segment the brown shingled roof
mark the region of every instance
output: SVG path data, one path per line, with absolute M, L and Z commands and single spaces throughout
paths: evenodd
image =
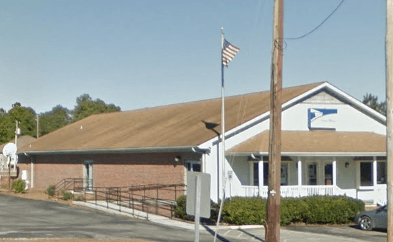
M 310 152 L 308 153 L 317 152 L 386 152 L 386 136 L 370 132 L 345 132 L 314 130 L 312 131 L 282 131 L 281 142 L 282 142 L 281 147 L 282 152 Z M 230 149 L 230 152 L 251 153 L 268 152 L 269 140 L 269 131 L 265 131 L 252 138 Z
M 215 99 L 157 107 L 130 111 L 93 115 L 41 137 L 29 146 L 22 147 L 20 152 L 39 151 L 73 151 L 104 149 L 141 148 L 154 147 L 170 147 L 197 146 L 217 135 L 212 131 L 207 129 L 202 121 L 220 124 L 221 110 L 220 112 L 221 98 Z M 270 91 L 227 97 L 226 100 L 226 129 L 229 130 L 264 113 L 269 111 L 269 101 Z M 282 104 L 322 84 L 321 82 L 312 84 L 282 89 Z M 220 131 L 220 125 L 215 129 Z

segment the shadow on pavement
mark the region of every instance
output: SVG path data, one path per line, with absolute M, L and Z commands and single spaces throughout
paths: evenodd
M 257 236 L 246 231 L 242 229 L 237 230 L 240 231 L 245 234 L 257 240 L 258 241 L 265 242 L 265 240 Z M 217 238 L 221 241 L 225 242 L 229 242 L 231 241 L 227 239 L 218 234 L 217 233 Z M 215 232 L 216 231 L 214 231 L 208 227 L 204 225 L 202 225 L 210 234 L 214 236 Z
M 242 229 L 240 229 L 238 230 L 246 234 L 251 237 L 252 237 L 257 240 L 260 241 L 265 242 L 265 240 L 248 232 Z
M 378 232 L 383 232 L 387 233 L 387 229 L 379 228 L 375 228 L 371 231 Z M 365 231 L 361 229 L 359 225 L 350 225 L 347 227 L 354 229 L 363 231 Z
M 204 225 L 202 225 L 210 234 L 214 236 L 215 232 L 216 231 L 214 231 L 208 227 Z M 226 242 L 230 242 L 230 240 L 228 240 L 220 235 L 218 233 L 217 235 L 217 239 L 219 239 L 221 241 Z

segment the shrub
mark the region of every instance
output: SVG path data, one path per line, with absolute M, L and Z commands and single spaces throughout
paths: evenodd
M 54 196 L 55 194 L 55 187 L 56 189 L 55 185 L 51 185 L 47 188 L 46 193 L 50 196 Z
M 292 223 L 303 222 L 307 213 L 308 209 L 308 205 L 306 201 L 304 199 L 298 198 L 284 198 L 286 199 L 281 199 L 280 208 L 280 224 L 283 225 L 287 225 Z
M 176 205 L 174 209 L 175 217 L 186 220 L 194 220 L 194 216 L 188 215 L 186 212 L 186 195 L 181 195 L 176 201 Z
M 293 198 L 282 198 L 280 204 L 280 224 L 283 225 L 294 223 L 302 222 L 310 224 L 336 224 L 351 223 L 355 215 L 360 211 L 364 210 L 364 203 L 360 200 L 355 199 L 344 196 L 313 196 L 315 197 Z M 223 213 L 223 222 L 234 224 L 263 224 L 266 217 L 266 200 L 257 197 L 247 198 L 236 197 L 224 202 Z
M 313 197 L 308 197 L 304 199 L 309 205 L 305 218 L 305 223 L 333 224 L 339 224 L 348 223 L 352 222 L 355 215 L 360 211 L 364 210 L 364 202 L 356 199 L 350 198 L 343 196 L 315 196 Z
M 364 210 L 365 206 L 361 200 L 351 198 L 344 196 L 312 196 L 314 197 L 292 198 L 282 198 L 280 205 L 280 224 L 284 226 L 293 223 L 303 222 L 309 224 L 336 224 L 351 223 L 355 215 L 360 211 Z M 263 224 L 266 217 L 266 199 L 255 197 L 234 197 L 230 200 L 224 201 L 222 216 L 222 221 L 226 223 L 242 225 L 243 224 Z M 182 219 L 193 220 L 194 217 L 186 214 L 186 196 L 181 196 L 177 201 L 177 205 L 175 208 L 175 216 Z M 212 203 L 211 219 L 209 221 L 216 221 L 219 207 L 216 203 Z
M 84 200 L 82 196 L 78 196 L 76 199 L 76 201 L 83 201 Z
M 230 200 L 225 200 L 222 211 L 223 217 L 223 222 L 234 224 L 263 224 L 263 222 L 266 218 L 266 200 L 261 198 L 255 197 L 249 198 L 235 197 Z
M 186 220 L 190 220 L 193 221 L 195 220 L 194 216 L 186 214 L 186 195 L 183 195 L 176 200 L 176 205 L 174 209 L 175 217 Z M 216 221 L 218 216 L 219 207 L 220 206 L 212 201 L 210 202 L 211 210 L 210 217 L 209 219 L 201 218 L 202 223 L 212 223 Z
M 69 200 L 73 198 L 73 194 L 71 192 L 63 191 L 62 192 L 63 196 L 62 197 L 63 200 Z
M 25 186 L 26 186 L 24 181 L 20 180 L 15 180 L 17 181 L 13 181 L 12 186 L 12 190 L 16 191 L 15 192 L 15 193 L 19 193 L 24 192 L 25 188 Z

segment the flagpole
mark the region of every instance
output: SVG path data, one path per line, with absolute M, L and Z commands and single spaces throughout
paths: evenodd
M 222 146 L 221 150 L 222 170 L 222 183 L 223 187 L 222 200 L 224 199 L 225 189 L 225 97 L 224 76 L 224 66 L 222 60 L 221 63 L 221 77 L 222 81 L 221 94 L 221 122 Z M 223 50 L 224 46 L 224 37 L 223 28 L 221 28 L 221 50 Z
M 225 186 L 226 182 L 225 177 L 225 103 L 224 99 L 225 99 L 224 77 L 223 53 L 224 43 L 224 38 L 223 27 L 221 27 L 221 155 L 222 183 L 222 195 L 219 212 L 215 231 L 214 242 L 216 242 L 217 234 L 220 221 L 221 214 L 222 212 L 223 202 L 225 198 Z M 220 194 L 218 194 L 218 201 L 220 198 Z

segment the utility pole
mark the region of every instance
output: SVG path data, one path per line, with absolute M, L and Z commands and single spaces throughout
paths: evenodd
M 274 9 L 272 55 L 271 78 L 270 103 L 270 121 L 269 144 L 269 157 L 268 180 L 268 195 L 265 228 L 265 238 L 266 242 L 280 242 L 280 185 L 281 163 L 281 114 L 282 110 L 281 103 L 282 81 L 282 65 L 284 44 L 283 43 L 283 22 L 284 0 L 275 0 Z
M 9 161 L 8 172 L 8 177 L 9 189 L 11 189 L 11 180 L 10 176 L 11 164 L 11 157 L 7 157 L 8 161 Z M 18 127 L 19 121 L 17 120 L 15 120 L 16 129 L 15 130 L 15 145 L 17 148 L 17 140 L 19 132 L 19 128 Z M 16 170 L 16 162 L 15 160 L 14 170 Z
M 37 129 L 37 140 L 39 137 L 39 116 L 37 113 L 36 117 Z
M 387 113 L 386 137 L 387 157 L 388 176 L 387 177 L 387 202 L 388 206 L 387 223 L 387 242 L 393 242 L 393 186 L 393 58 L 393 0 L 387 0 L 386 13 L 386 24 L 385 55 L 386 91 Z

